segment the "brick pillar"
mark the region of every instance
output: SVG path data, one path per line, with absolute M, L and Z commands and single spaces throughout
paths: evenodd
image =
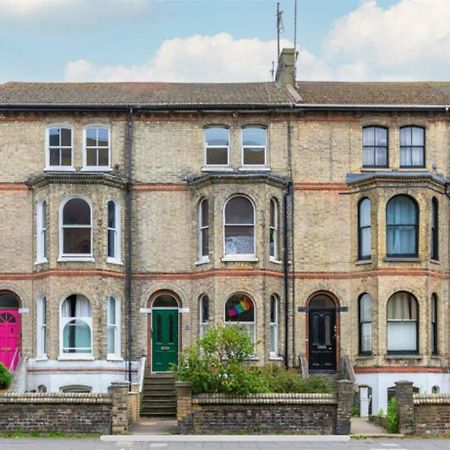
M 353 386 L 353 382 L 349 380 L 338 380 L 337 383 L 337 407 L 336 424 L 336 428 L 335 432 L 339 435 L 345 435 L 350 434 L 350 424 L 352 410 Z
M 129 384 L 125 382 L 113 382 L 108 390 L 111 394 L 113 403 L 112 408 L 112 434 L 125 434 L 128 430 L 128 398 Z
M 399 432 L 403 434 L 413 434 L 415 431 L 414 410 L 413 393 L 413 383 L 409 381 L 399 381 L 395 383 L 395 393 L 397 401 L 397 409 L 399 416 Z
M 178 430 L 180 434 L 189 434 L 193 432 L 192 398 L 192 385 L 189 383 L 180 381 L 176 381 L 175 385 L 177 394 L 177 424 Z

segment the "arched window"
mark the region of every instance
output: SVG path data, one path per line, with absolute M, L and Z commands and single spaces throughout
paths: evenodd
M 215 166 L 217 167 L 229 165 L 229 128 L 222 126 L 208 126 L 205 130 L 204 140 L 205 150 L 205 166 Z
M 246 294 L 238 293 L 232 295 L 227 301 L 225 305 L 225 326 L 237 325 L 246 330 L 248 333 L 253 343 L 256 343 L 255 311 L 254 301 Z
M 255 218 L 254 207 L 252 203 L 248 198 L 239 195 L 233 197 L 228 200 L 225 206 L 224 219 L 224 251 L 225 255 L 237 255 L 237 259 L 255 256 Z
M 387 256 L 394 256 L 413 257 L 418 255 L 418 208 L 416 202 L 410 197 L 403 195 L 399 195 L 388 201 L 387 208 Z
M 52 169 L 60 171 L 63 170 L 72 170 L 72 159 L 73 137 L 72 129 L 67 126 L 51 126 L 47 128 L 47 134 L 46 139 L 47 143 L 46 162 L 47 169 Z
M 387 347 L 388 353 L 418 353 L 418 306 L 417 301 L 413 295 L 407 292 L 396 292 L 389 300 L 387 306 Z
M 270 201 L 270 224 L 269 229 L 270 237 L 269 241 L 270 253 L 270 258 L 277 261 L 280 259 L 279 250 L 279 208 L 278 203 L 276 199 L 272 198 Z
M 120 350 L 120 302 L 112 296 L 108 298 L 107 313 L 107 350 L 108 358 L 120 358 L 121 353 Z
M 278 357 L 279 341 L 279 298 L 275 295 L 270 296 L 270 357 Z
M 15 309 L 19 308 L 19 302 L 17 298 L 13 293 L 7 291 L 5 292 L 0 292 L 0 309 Z
M 121 227 L 120 214 L 120 210 L 119 205 L 115 202 L 111 200 L 107 203 L 108 209 L 108 254 L 107 258 L 108 262 L 121 264 L 121 240 L 120 231 Z
M 431 297 L 431 340 L 432 354 L 437 356 L 438 352 L 438 297 L 434 292 Z
M 424 128 L 415 126 L 401 127 L 400 134 L 400 167 L 425 167 L 425 132 Z
M 209 205 L 207 199 L 202 199 L 199 205 L 199 236 L 198 240 L 199 244 L 199 262 L 207 262 L 209 259 Z
M 363 128 L 363 167 L 388 167 L 388 132 L 387 128 L 371 126 Z
M 358 259 L 362 260 L 365 259 L 370 259 L 371 255 L 371 204 L 369 198 L 364 198 L 359 202 L 358 209 Z
M 77 353 L 92 354 L 92 310 L 90 301 L 82 295 L 71 295 L 65 299 L 61 306 L 61 333 L 62 353 L 65 354 Z
M 110 168 L 110 131 L 108 126 L 89 126 L 84 129 L 84 168 L 92 170 L 102 170 Z
M 37 305 L 37 357 L 45 357 L 47 354 L 47 303 L 46 297 L 38 298 Z
M 71 257 L 75 258 L 92 256 L 92 221 L 91 208 L 88 202 L 80 198 L 71 198 L 63 203 L 61 223 L 61 257 Z
M 371 342 L 372 334 L 372 300 L 369 294 L 365 293 L 360 296 L 359 301 L 359 354 L 371 354 L 372 350 Z
M 204 295 L 200 297 L 199 302 L 199 334 L 200 338 L 203 337 L 208 327 L 209 317 L 209 299 L 207 295 Z
M 38 201 L 36 205 L 36 262 L 39 263 L 47 262 L 47 203 L 44 199 L 44 201 Z
M 267 138 L 267 128 L 260 126 L 249 126 L 242 128 L 242 166 L 266 166 L 267 162 L 266 154 Z
M 431 216 L 431 259 L 439 260 L 439 206 L 438 201 L 434 196 L 431 205 L 432 209 Z

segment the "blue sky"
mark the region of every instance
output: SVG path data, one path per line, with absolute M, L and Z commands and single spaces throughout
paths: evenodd
M 275 57 L 275 19 L 276 1 L 266 0 L 0 0 L 0 80 L 37 81 L 165 80 L 170 81 L 269 81 L 271 62 Z M 300 51 L 298 63 L 298 79 L 370 80 L 443 79 L 450 76 L 450 0 L 298 0 L 298 39 Z M 282 35 L 284 45 L 292 45 L 294 0 L 279 0 L 284 14 L 285 31 Z

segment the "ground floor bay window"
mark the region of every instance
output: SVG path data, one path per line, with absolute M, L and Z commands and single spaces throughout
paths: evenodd
M 418 352 L 418 306 L 417 301 L 413 295 L 407 292 L 396 292 L 389 300 L 387 306 L 387 348 L 388 354 L 406 354 Z
M 255 309 L 254 301 L 246 294 L 242 293 L 235 293 L 227 301 L 225 305 L 225 326 L 237 325 L 247 331 L 253 343 L 256 344 Z

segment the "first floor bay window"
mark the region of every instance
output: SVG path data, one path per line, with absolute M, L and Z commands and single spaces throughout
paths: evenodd
M 370 354 L 372 350 L 371 342 L 372 332 L 372 300 L 369 294 L 366 293 L 360 296 L 359 303 L 359 353 L 364 355 L 365 354 Z
M 61 306 L 61 316 L 60 320 L 61 326 L 61 333 L 62 353 L 65 354 L 79 353 L 84 354 L 92 354 L 92 310 L 90 301 L 83 295 L 74 294 L 65 299 Z
M 247 331 L 253 343 L 256 343 L 255 313 L 255 307 L 253 299 L 246 294 L 242 293 L 235 293 L 227 301 L 225 305 L 225 326 L 231 326 L 236 325 Z
M 417 301 L 413 295 L 407 292 L 396 292 L 389 300 L 387 306 L 387 347 L 388 353 L 418 353 L 418 306 Z

